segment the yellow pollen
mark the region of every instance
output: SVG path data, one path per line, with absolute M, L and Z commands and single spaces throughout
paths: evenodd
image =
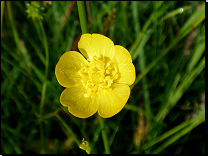
M 78 73 L 82 78 L 82 82 L 84 87 L 86 88 L 87 92 L 87 93 L 83 95 L 86 97 L 94 97 L 97 92 L 104 89 L 112 89 L 112 85 L 118 78 L 118 68 L 116 63 L 110 63 L 106 61 L 108 59 L 102 59 L 95 56 L 94 56 L 92 60 L 93 61 L 90 61 L 89 65 L 82 68 L 81 69 Z

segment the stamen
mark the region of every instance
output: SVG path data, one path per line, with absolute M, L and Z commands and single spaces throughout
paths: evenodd
M 87 91 L 86 94 L 83 95 L 86 97 L 94 97 L 96 93 L 104 89 L 108 89 L 110 90 L 112 89 L 112 85 L 118 77 L 118 68 L 116 63 L 106 63 L 105 59 L 97 58 L 99 57 L 94 56 L 92 60 L 89 64 L 88 66 L 82 68 L 78 73 L 82 78 L 82 82 Z

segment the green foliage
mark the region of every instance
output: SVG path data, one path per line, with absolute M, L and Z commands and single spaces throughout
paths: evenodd
M 1 2 L 1 121 L 1 148 L 2 154 L 29 154 L 33 153 L 72 154 L 86 154 L 85 150 L 89 153 L 96 154 L 105 153 L 125 153 L 148 154 L 154 153 L 165 154 L 179 153 L 184 154 L 190 154 L 205 153 L 205 52 L 205 1 L 172 1 L 168 2 L 138 1 L 92 1 L 86 2 L 86 12 L 81 2 L 76 3 L 72 1 L 49 1 L 50 5 L 46 2 L 27 2 L 13 1 L 11 2 Z M 78 50 L 77 43 L 82 32 L 81 28 L 90 33 L 102 33 L 111 38 L 115 44 L 124 46 L 130 51 L 136 70 L 137 77 L 135 82 L 131 87 L 131 95 L 128 102 L 120 113 L 110 118 L 101 120 L 98 114 L 86 119 L 80 119 L 73 116 L 60 103 L 60 95 L 64 88 L 59 85 L 55 76 L 55 67 L 60 57 L 65 51 Z M 86 14 L 88 21 L 82 18 Z M 83 139 L 86 144 L 81 144 Z M 105 141 L 102 140 L 102 135 Z

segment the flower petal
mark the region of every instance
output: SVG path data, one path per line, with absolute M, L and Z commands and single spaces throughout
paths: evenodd
M 130 95 L 130 89 L 128 85 L 122 84 L 114 84 L 114 89 L 110 91 L 103 89 L 105 90 L 102 90 L 99 96 L 100 102 L 98 109 L 98 112 L 100 116 L 104 118 L 108 118 L 113 116 L 119 112 L 120 112 L 122 108 L 123 108 L 127 101 Z
M 79 53 L 75 51 L 71 51 L 64 53 L 60 58 L 60 59 L 56 66 L 55 70 L 55 74 L 60 85 L 65 86 L 63 87 L 68 87 L 78 85 L 81 83 L 81 78 L 77 73 L 82 67 L 87 65 L 89 62 Z
M 83 34 L 80 39 L 79 44 L 78 42 L 78 47 L 81 53 L 88 59 L 92 60 L 94 56 L 100 57 L 101 56 L 107 57 L 111 59 L 114 57 L 115 50 L 114 43 L 109 38 L 99 34 Z
M 135 68 L 132 62 L 132 59 L 130 53 L 123 47 L 119 45 L 116 45 L 115 48 L 115 59 L 116 59 L 118 63 L 118 67 L 120 75 L 120 77 L 116 83 L 122 83 L 130 85 L 134 83 L 136 76 L 135 72 Z
M 86 89 L 81 85 L 79 86 L 75 86 L 70 88 L 66 88 L 62 93 L 60 97 L 60 101 L 63 106 L 67 106 L 70 113 L 77 117 L 82 118 L 87 118 L 91 116 L 97 112 L 98 108 L 98 103 L 96 98 L 86 97 L 84 95 L 86 91 Z

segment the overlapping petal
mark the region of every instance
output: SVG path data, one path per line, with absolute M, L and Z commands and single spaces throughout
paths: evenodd
M 123 108 L 127 101 L 130 95 L 130 89 L 128 85 L 122 84 L 114 84 L 114 86 L 113 90 L 110 91 L 106 90 L 102 90 L 98 98 L 100 103 L 99 102 L 98 112 L 100 116 L 104 118 L 108 118 L 113 116 L 119 112 L 120 112 L 122 108 Z
M 108 38 L 102 35 L 98 34 L 83 34 L 80 39 L 79 44 L 78 42 L 78 47 L 80 51 L 85 57 L 90 59 L 91 61 L 94 56 L 101 57 L 99 56 L 109 57 L 107 58 L 112 59 L 114 56 L 115 50 L 114 43 Z
M 79 53 L 75 51 L 71 51 L 63 54 L 60 59 L 56 66 L 55 70 L 55 74 L 60 85 L 64 86 L 65 87 L 69 87 L 81 84 L 81 78 L 78 74 L 77 72 L 84 66 L 88 65 L 89 62 Z
M 82 118 L 87 118 L 91 116 L 97 112 L 98 108 L 98 104 L 97 98 L 85 97 L 84 94 L 86 93 L 86 89 L 81 85 L 79 86 L 75 86 L 70 88 L 66 88 L 62 93 L 60 99 L 61 104 L 66 107 L 67 106 L 70 113 L 77 117 Z
M 120 75 L 120 77 L 116 83 L 122 83 L 130 85 L 134 83 L 136 77 L 135 68 L 132 62 L 132 59 L 130 53 L 123 47 L 119 45 L 116 45 L 115 48 L 115 58 L 113 59 L 116 59 L 118 63 L 118 67 Z

